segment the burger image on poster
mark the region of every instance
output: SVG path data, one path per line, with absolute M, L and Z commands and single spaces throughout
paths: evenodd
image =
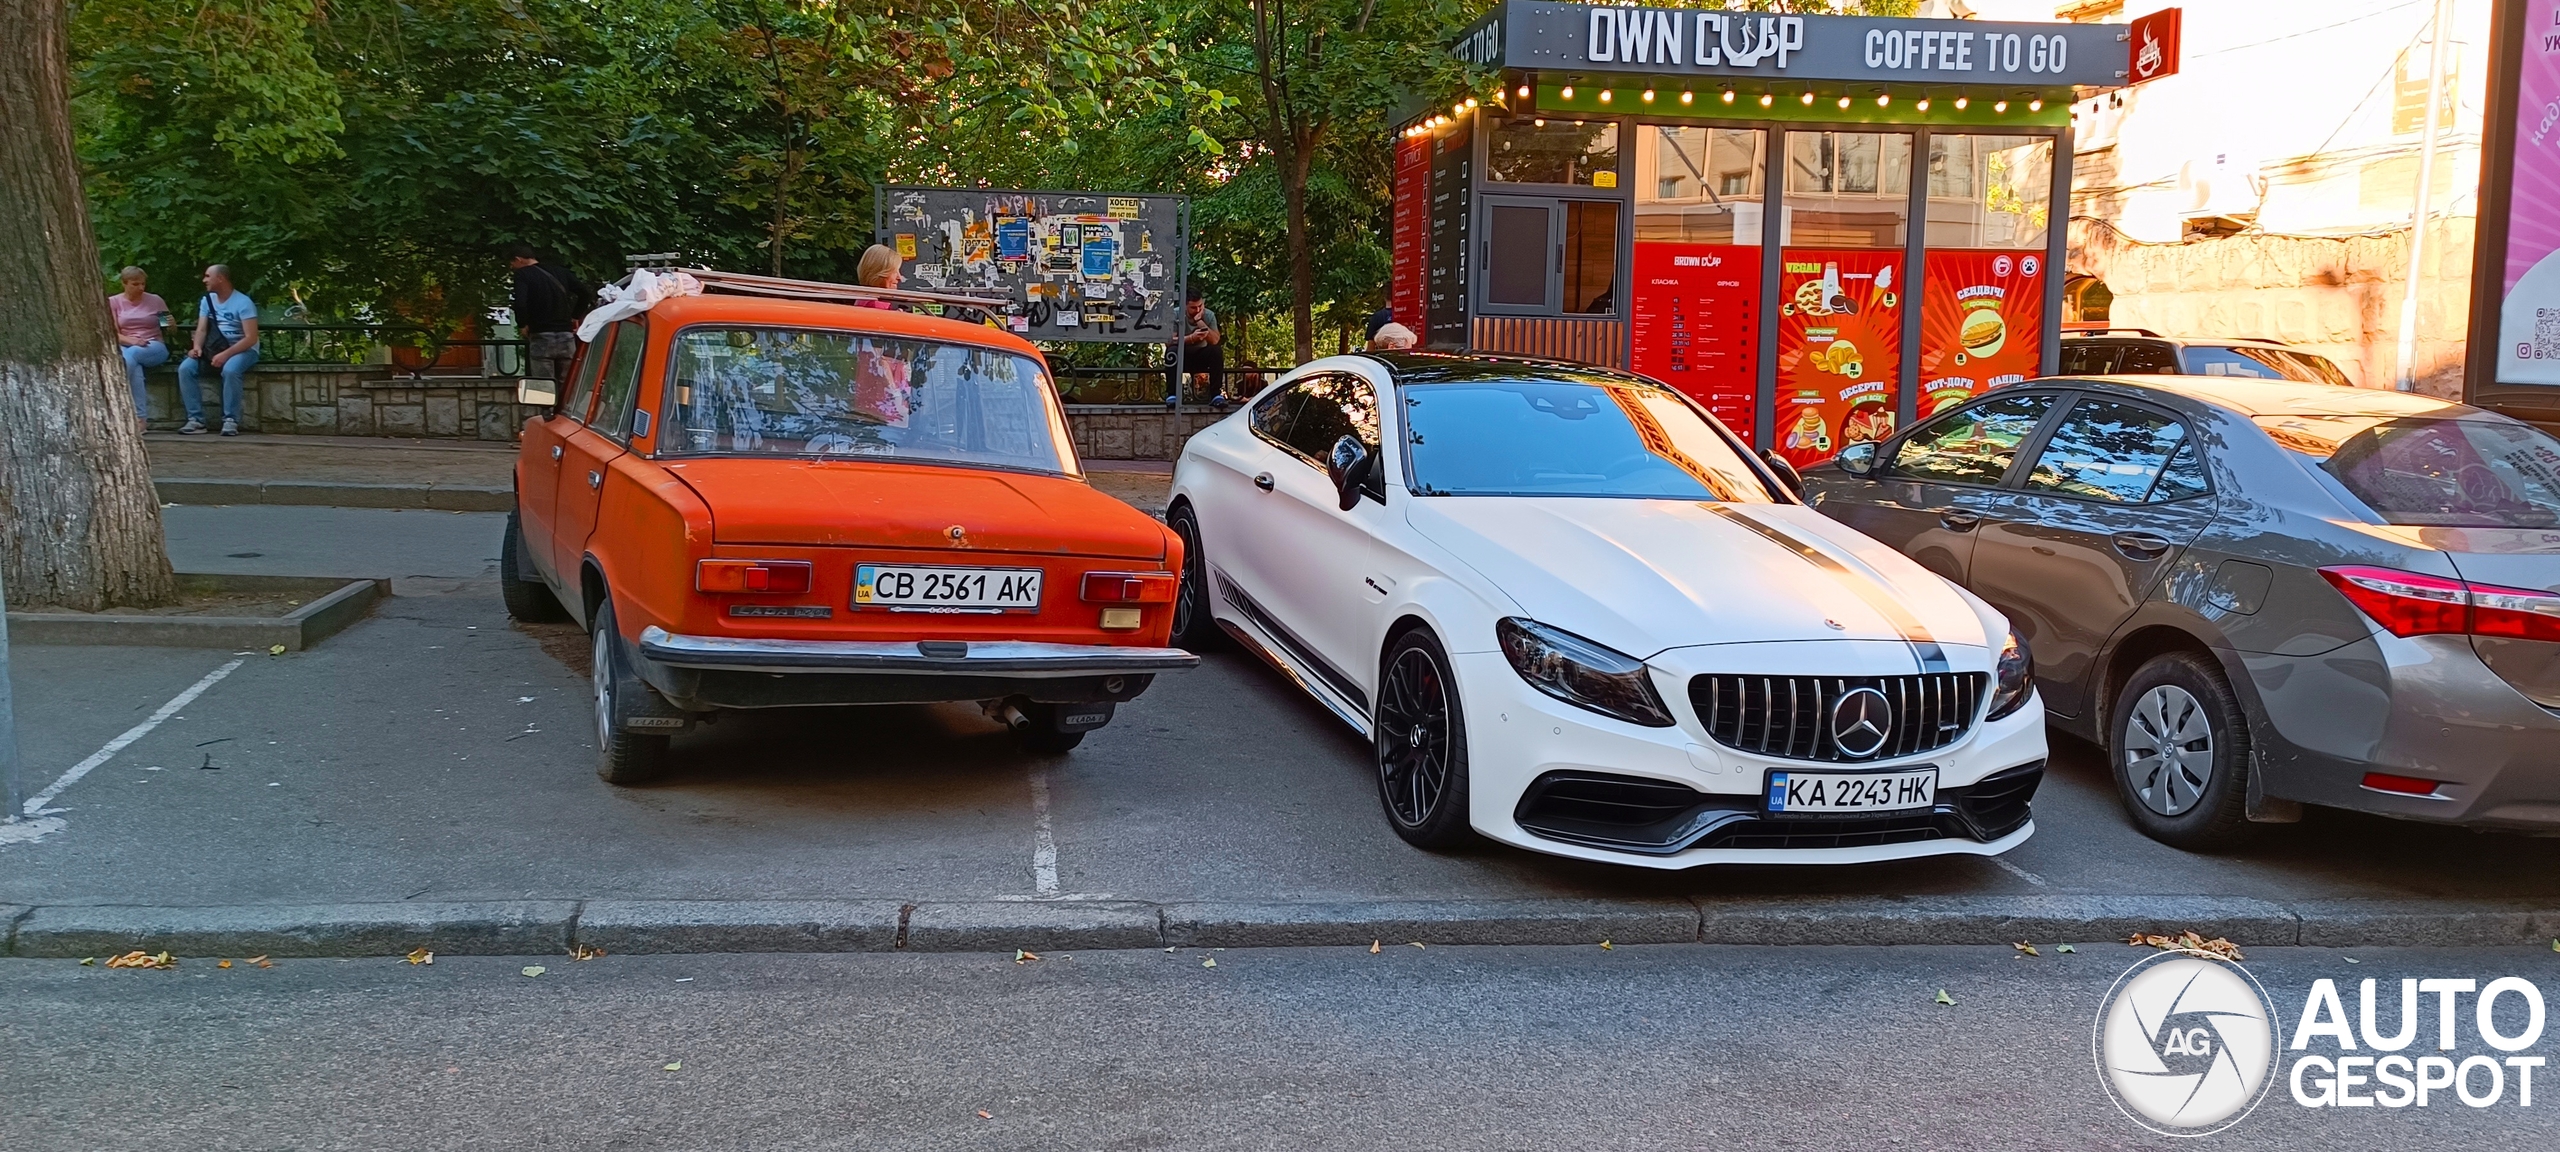
M 2560 248 L 2544 255 L 2509 289 L 2502 305 L 2497 377 L 2502 382 L 2532 384 L 2560 384 Z

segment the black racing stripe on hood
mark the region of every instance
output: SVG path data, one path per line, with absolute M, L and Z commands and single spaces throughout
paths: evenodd
M 1701 505 L 1711 512 L 1774 543 L 1826 573 L 1884 617 L 1910 646 L 1922 672 L 1952 671 L 1951 663 L 1924 623 L 1888 591 L 1863 574 L 1854 571 L 1834 557 L 1777 526 L 1756 519 L 1729 505 L 1708 503 Z

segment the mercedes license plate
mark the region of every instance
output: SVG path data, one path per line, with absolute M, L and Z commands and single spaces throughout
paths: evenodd
M 1767 774 L 1767 810 L 1773 814 L 1865 814 L 1930 808 L 1934 805 L 1938 773 L 1934 767 L 1915 770 L 1880 773 L 1843 773 L 1772 770 Z
M 1039 610 L 1043 572 L 1039 569 L 969 568 L 858 564 L 853 599 L 855 607 L 884 607 L 894 609 L 994 612 Z

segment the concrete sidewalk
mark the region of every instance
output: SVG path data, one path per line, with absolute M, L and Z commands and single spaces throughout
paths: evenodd
M 154 432 L 145 437 L 155 483 L 163 502 L 189 505 L 260 504 L 507 512 L 512 506 L 513 444 L 472 441 L 288 435 L 196 436 Z M 1086 468 L 1094 487 L 1153 514 L 1162 515 L 1172 466 L 1163 461 L 1087 461 Z

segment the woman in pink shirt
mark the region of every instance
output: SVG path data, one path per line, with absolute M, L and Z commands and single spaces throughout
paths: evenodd
M 126 365 L 137 415 L 148 428 L 148 405 L 145 384 L 146 370 L 167 363 L 169 353 L 161 330 L 169 311 L 163 298 L 147 291 L 147 274 L 139 267 L 127 266 L 118 274 L 124 290 L 108 298 L 120 351 Z

